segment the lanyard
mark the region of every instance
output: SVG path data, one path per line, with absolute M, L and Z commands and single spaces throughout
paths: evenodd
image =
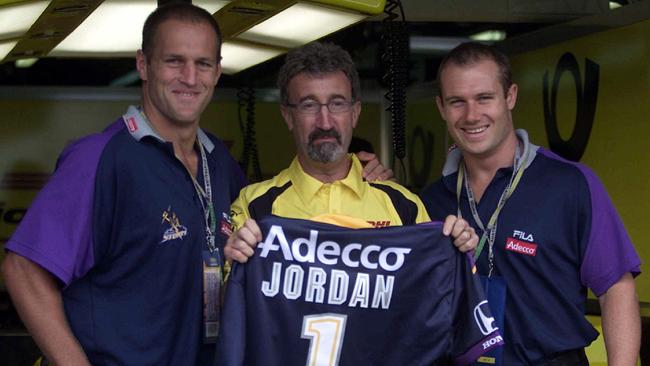
M 461 161 L 458 172 L 457 185 L 457 217 L 462 218 L 461 208 L 460 203 L 463 184 L 467 192 L 468 200 L 472 215 L 476 223 L 483 232 L 476 250 L 473 261 L 477 261 L 484 248 L 485 242 L 488 241 L 489 269 L 488 276 L 491 276 L 494 265 L 494 255 L 493 250 L 496 234 L 498 217 L 507 200 L 515 190 L 520 181 L 527 164 L 526 157 L 522 162 L 518 157 L 519 149 L 517 146 L 517 152 L 515 155 L 513 171 L 508 184 L 502 193 L 496 208 L 489 219 L 487 227 L 485 227 L 478 213 L 476 203 L 473 192 L 468 182 L 465 164 Z
M 190 170 L 186 167 L 187 172 L 192 180 L 195 189 L 200 201 L 204 215 L 205 228 L 206 234 L 206 243 L 211 254 L 216 251 L 217 258 L 219 254 L 215 242 L 216 220 L 212 198 L 212 190 L 207 158 L 205 151 L 197 136 L 196 142 L 199 148 L 201 157 L 203 178 L 205 189 L 200 185 Z M 155 131 L 154 127 L 148 120 L 142 109 L 139 109 L 141 115 L 146 123 Z
M 188 171 L 200 201 L 204 214 L 207 246 L 211 253 L 215 252 L 217 248 L 215 242 L 216 218 L 212 198 L 212 192 L 211 183 L 206 154 L 202 144 L 198 141 L 197 137 L 197 142 L 201 156 L 203 180 L 204 180 L 205 190 L 200 184 L 189 170 Z

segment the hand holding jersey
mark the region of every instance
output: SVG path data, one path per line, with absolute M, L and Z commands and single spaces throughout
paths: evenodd
M 255 220 L 250 218 L 245 220 L 244 224 L 239 229 L 235 230 L 228 240 L 224 248 L 224 254 L 228 262 L 235 261 L 241 263 L 246 263 L 251 256 L 253 256 L 257 243 L 262 242 L 262 236 L 261 231 Z
M 258 243 L 262 241 L 262 232 L 254 219 L 248 218 L 240 228 L 235 231 L 229 238 L 224 248 L 224 253 L 227 261 L 232 262 L 246 263 L 253 254 Z M 443 235 L 452 237 L 454 246 L 460 251 L 464 253 L 475 249 L 479 239 L 474 229 L 463 219 L 450 214 L 445 220 L 442 231 Z
M 234 264 L 226 295 L 218 347 L 218 365 L 358 365 L 426 365 L 449 361 L 462 365 L 468 364 L 503 342 L 483 294 L 479 280 L 473 270 L 472 256 L 456 251 L 443 234 L 440 222 L 382 228 L 349 229 L 313 221 L 289 219 L 268 216 L 259 221 L 263 239 L 246 265 Z

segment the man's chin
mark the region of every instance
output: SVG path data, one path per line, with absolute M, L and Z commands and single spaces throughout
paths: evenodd
M 194 113 L 184 113 L 186 114 L 180 113 L 182 114 L 176 114 L 174 119 L 177 125 L 191 125 L 199 122 L 199 116 Z
M 321 163 L 332 163 L 340 160 L 345 154 L 340 145 L 332 143 L 323 143 L 316 146 L 312 146 L 308 150 L 308 155 L 311 160 Z

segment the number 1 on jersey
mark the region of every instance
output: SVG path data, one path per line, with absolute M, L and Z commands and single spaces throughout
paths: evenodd
M 325 314 L 307 315 L 303 317 L 303 324 L 301 337 L 310 340 L 310 346 L 308 354 L 307 366 L 337 366 L 339 359 L 344 337 L 347 316 L 342 314 L 326 313 Z

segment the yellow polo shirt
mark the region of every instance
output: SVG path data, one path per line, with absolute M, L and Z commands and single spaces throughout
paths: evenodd
M 362 165 L 356 156 L 351 154 L 352 163 L 350 171 L 344 179 L 330 183 L 322 183 L 304 172 L 297 158 L 294 159 L 290 166 L 271 179 L 245 187 L 231 207 L 235 229 L 239 228 L 247 218 L 259 219 L 270 214 L 283 217 L 305 219 L 311 219 L 317 216 L 327 214 L 348 216 L 364 220 L 375 227 L 406 225 L 430 221 L 425 208 L 418 197 L 400 185 L 391 181 L 367 183 L 362 177 Z

